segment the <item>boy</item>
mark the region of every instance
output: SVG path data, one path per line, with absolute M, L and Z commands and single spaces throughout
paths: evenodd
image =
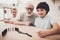
M 50 35 L 57 33 L 59 29 L 58 24 L 52 19 L 50 19 L 52 18 L 47 15 L 50 9 L 49 10 L 49 6 L 46 2 L 42 2 L 38 4 L 36 8 L 38 13 L 39 17 L 38 16 L 35 20 L 35 23 L 34 23 L 36 27 L 41 28 L 39 29 L 43 29 L 43 30 L 38 32 L 38 34 L 40 37 L 44 37 Z M 52 27 L 51 28 L 51 26 L 52 26 Z

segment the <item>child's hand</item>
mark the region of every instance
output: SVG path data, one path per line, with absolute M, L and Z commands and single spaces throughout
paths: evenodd
M 41 38 L 42 36 L 42 38 L 47 36 L 48 34 L 48 32 L 46 31 L 39 31 L 38 34 Z
M 25 25 L 28 26 L 30 25 L 30 22 L 25 22 Z

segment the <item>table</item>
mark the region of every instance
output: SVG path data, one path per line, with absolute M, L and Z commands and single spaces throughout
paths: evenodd
M 0 22 L 0 37 L 1 39 L 0 40 L 46 40 L 48 39 L 40 38 L 37 34 L 37 32 L 41 30 L 35 27 L 29 26 L 25 26 L 15 25 L 11 24 L 3 23 Z M 25 33 L 27 33 L 31 35 L 32 35 L 32 37 L 26 36 L 28 35 L 20 34 L 18 32 L 14 31 L 8 31 L 6 35 L 3 37 L 2 37 L 1 33 L 4 29 L 8 28 L 12 28 L 15 27 L 19 28 L 19 30 Z

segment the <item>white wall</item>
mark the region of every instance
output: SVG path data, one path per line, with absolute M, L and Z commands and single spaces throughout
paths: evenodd
M 16 4 L 18 0 L 0 0 L 0 3 L 11 4 L 15 3 Z
M 56 17 L 55 15 L 56 20 L 58 23 L 59 25 L 60 23 L 60 12 L 58 8 L 59 5 L 60 7 L 60 0 L 58 1 L 56 1 L 54 9 L 55 13 Z
M 4 19 L 3 18 L 3 9 L 0 9 L 0 20 Z

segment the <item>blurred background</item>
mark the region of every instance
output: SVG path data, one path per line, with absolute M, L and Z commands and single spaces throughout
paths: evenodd
M 8 13 L 8 16 L 10 12 L 11 14 L 11 9 L 14 8 L 16 8 L 18 12 L 17 12 L 20 16 L 21 12 L 25 12 L 25 7 L 27 2 L 33 2 L 33 3 L 36 9 L 36 5 L 40 2 L 47 2 L 49 4 L 50 8 L 49 15 L 54 18 L 54 19 L 60 26 L 60 0 L 0 0 L 0 20 L 4 19 L 5 15 L 3 14 Z M 35 8 L 34 11 L 36 13 L 37 13 Z

